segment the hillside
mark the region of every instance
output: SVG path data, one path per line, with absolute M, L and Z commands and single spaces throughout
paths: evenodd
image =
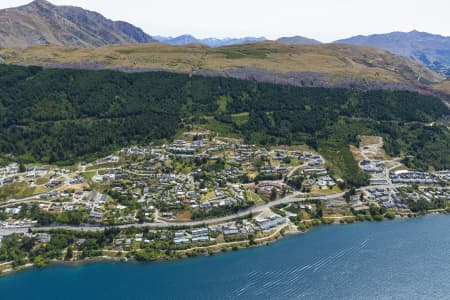
M 128 23 L 119 21 L 112 21 L 95 12 L 84 10 L 80 8 L 68 6 L 56 6 L 44 0 L 37 0 L 25 6 L 0 10 L 0 48 L 24 48 L 36 45 L 45 45 L 49 44 L 53 45 L 94 47 L 111 44 L 136 43 L 146 43 L 154 41 L 152 38 L 141 30 Z
M 204 75 L 215 75 L 275 83 L 319 87 L 356 87 L 366 89 L 396 89 L 419 90 L 428 89 L 428 84 L 441 82 L 443 78 L 420 64 L 375 48 L 336 44 L 308 45 L 290 45 L 268 41 L 259 43 L 212 48 L 200 45 L 174 46 L 156 43 L 129 45 L 116 45 L 94 48 L 47 46 L 40 46 L 23 49 L 0 49 L 0 59 L 9 64 L 34 65 L 53 67 L 66 67 L 88 69 L 114 69 L 128 71 L 164 70 Z
M 349 149 L 349 144 L 358 144 L 358 135 L 378 135 L 384 137 L 387 151 L 391 154 L 407 153 L 417 158 L 407 162 L 412 166 L 423 169 L 433 166 L 437 168 L 450 168 L 449 132 L 445 127 L 425 125 L 450 113 L 448 108 L 437 98 L 410 92 L 386 91 L 365 91 L 350 89 L 302 88 L 283 85 L 266 84 L 218 77 L 205 77 L 161 72 L 135 73 L 54 69 L 44 70 L 38 67 L 19 67 L 2 65 L 0 72 L 0 158 L 26 161 L 71 164 L 82 159 L 92 159 L 94 154 L 105 154 L 131 144 L 146 144 L 172 138 L 181 131 L 195 126 L 211 130 L 225 136 L 239 136 L 248 143 L 264 145 L 277 145 L 306 144 L 320 152 L 329 161 L 334 172 L 351 184 L 359 185 L 364 183 L 365 177 L 357 166 Z
M 355 45 L 372 46 L 387 50 L 395 54 L 407 57 L 423 63 L 430 68 L 447 76 L 450 76 L 450 37 L 445 37 L 440 35 L 436 35 L 423 32 L 413 31 L 409 32 L 394 32 L 386 34 L 381 34 L 365 36 L 358 36 L 347 39 L 337 41 L 337 43 L 342 43 Z

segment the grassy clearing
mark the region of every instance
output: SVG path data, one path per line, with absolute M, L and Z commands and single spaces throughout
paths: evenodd
M 215 132 L 222 136 L 238 139 L 242 138 L 242 136 L 238 133 L 234 131 L 231 124 L 226 124 L 216 120 L 215 119 L 211 117 L 212 118 L 204 118 L 205 124 L 200 125 L 200 126 L 213 132 Z
M 363 151 L 370 159 L 383 160 L 391 159 L 390 158 L 386 153 L 384 149 L 384 142 L 382 137 L 378 136 L 360 136 L 360 140 L 361 146 L 364 150 Z
M 316 185 L 314 185 L 311 189 L 311 194 L 312 196 L 321 195 L 328 195 L 333 194 L 340 193 L 343 191 L 337 186 L 332 187 L 334 188 L 328 189 L 320 189 L 320 187 Z
M 0 188 L 0 201 L 5 201 L 11 199 L 19 199 L 28 197 L 45 192 L 45 189 L 41 188 L 34 187 L 30 187 L 27 183 L 23 182 L 19 183 L 15 183 L 4 186 Z
M 209 191 L 208 193 L 201 196 L 201 201 L 204 202 L 202 201 L 207 201 L 212 199 L 216 197 L 215 192 L 213 191 Z
M 349 178 L 353 178 L 357 183 L 359 185 L 367 184 L 368 179 L 368 175 L 361 170 L 357 164 L 348 146 L 346 147 L 342 146 L 334 148 L 326 146 L 319 148 L 318 152 L 321 153 L 327 162 L 326 163 L 330 170 L 330 174 L 336 179 Z
M 366 136 L 362 135 L 364 136 L 360 136 L 361 143 L 364 147 L 364 145 L 369 145 L 376 144 L 382 142 L 381 137 L 377 136 Z
M 349 148 L 355 160 L 356 161 L 358 162 L 364 159 L 360 152 L 359 148 L 353 145 L 350 145 Z
M 253 201 L 256 204 L 260 204 L 265 202 L 260 196 L 253 191 L 251 190 L 247 190 L 246 192 L 247 198 L 249 201 Z
M 121 166 L 121 164 L 119 163 L 104 163 L 106 164 L 101 164 L 90 166 L 86 168 L 87 171 L 99 169 L 113 168 Z
M 49 177 L 47 176 L 43 177 L 41 177 L 36 180 L 36 184 L 39 185 L 43 185 L 49 182 Z
M 220 113 L 226 113 L 227 109 L 227 105 L 230 100 L 229 98 L 225 96 L 222 96 L 217 99 L 218 108 L 217 112 Z
M 90 181 L 92 181 L 92 179 L 96 174 L 97 173 L 93 171 L 91 172 L 86 172 L 81 174 Z
M 181 211 L 177 213 L 176 218 L 177 221 L 190 221 L 191 219 L 191 211 L 189 210 L 183 210 L 185 211 Z
M 249 114 L 248 112 L 245 112 L 237 114 L 232 114 L 231 116 L 233 123 L 234 123 L 239 126 L 241 126 L 247 123 L 249 119 Z

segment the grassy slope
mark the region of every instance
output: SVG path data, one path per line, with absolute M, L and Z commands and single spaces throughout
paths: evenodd
M 6 63 L 30 65 L 70 65 L 89 68 L 124 68 L 173 70 L 178 72 L 219 71 L 231 69 L 260 69 L 275 73 L 320 73 L 324 79 L 330 82 L 353 79 L 365 81 L 376 81 L 392 83 L 407 83 L 413 86 L 424 84 L 441 82 L 442 78 L 420 64 L 375 48 L 333 44 L 309 46 L 301 45 L 286 45 L 274 42 L 261 42 L 261 43 L 213 48 L 197 45 L 191 45 L 183 47 L 166 45 L 157 43 L 134 45 L 118 45 L 95 48 L 85 48 L 50 46 L 40 46 L 23 49 L 0 49 L 0 55 Z

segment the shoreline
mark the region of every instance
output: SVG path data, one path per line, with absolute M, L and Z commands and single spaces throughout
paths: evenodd
M 145 264 L 168 262 L 191 259 L 197 257 L 206 256 L 213 256 L 218 254 L 270 245 L 279 241 L 286 237 L 308 234 L 313 229 L 320 226 L 341 225 L 356 225 L 360 223 L 379 223 L 388 221 L 416 219 L 416 218 L 440 215 L 449 215 L 444 211 L 439 212 L 435 211 L 429 213 L 409 215 L 398 215 L 393 219 L 385 219 L 381 221 L 371 220 L 373 221 L 362 221 L 346 222 L 342 223 L 336 220 L 335 222 L 327 224 L 323 223 L 313 225 L 305 230 L 293 229 L 294 225 L 286 225 L 277 229 L 274 233 L 267 237 L 259 238 L 257 243 L 251 245 L 249 240 L 238 241 L 202 247 L 195 247 L 183 250 L 176 250 L 176 253 L 184 253 L 200 249 L 203 249 L 207 251 L 206 253 L 198 253 L 193 256 L 176 257 L 168 259 L 159 258 L 151 261 L 138 261 L 133 257 L 129 258 L 117 257 L 105 255 L 94 257 L 88 257 L 83 259 L 71 261 L 59 260 L 55 260 L 42 267 L 39 267 L 31 263 L 21 266 L 16 269 L 10 268 L 1 270 L 0 279 L 22 272 L 33 270 L 41 270 L 56 266 L 77 267 L 79 266 L 104 262 L 128 263 Z M 213 248 L 212 252 L 206 250 Z M 13 265 L 13 262 L 8 263 Z M 239 246 L 232 246 L 235 244 Z M 107 252 L 108 250 L 101 250 Z M 7 264 L 8 262 L 3 263 Z

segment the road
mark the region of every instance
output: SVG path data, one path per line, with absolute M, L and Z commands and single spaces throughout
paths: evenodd
M 288 173 L 286 177 L 289 178 L 299 169 L 303 167 L 306 167 L 307 165 L 307 163 L 303 163 L 303 164 L 296 166 Z
M 343 197 L 345 193 L 339 193 L 327 195 L 310 197 L 301 197 L 302 194 L 297 192 L 281 199 L 242 210 L 232 215 L 199 221 L 189 221 L 181 222 L 162 220 L 156 217 L 154 221 L 149 223 L 118 225 L 113 227 L 121 228 L 136 227 L 144 227 L 167 228 L 173 226 L 181 226 L 186 227 L 202 225 L 208 225 L 227 222 L 239 218 L 244 217 L 250 214 L 257 215 L 265 211 L 270 210 L 270 208 L 281 204 L 287 204 L 296 202 L 300 202 L 308 200 L 329 200 Z M 48 227 L 34 227 L 37 229 L 45 231 L 56 229 L 95 231 L 104 230 L 106 226 L 52 226 Z M 33 202 L 48 203 L 39 198 L 39 194 L 34 196 L 25 198 L 18 200 L 11 200 L 0 205 L 0 207 L 7 206 L 13 204 L 18 204 Z M 28 228 L 0 228 L 0 235 L 7 235 L 16 232 L 23 232 L 29 229 Z M 68 186 L 71 178 L 67 175 L 63 175 L 65 180 L 64 184 L 56 189 L 54 190 L 62 190 Z M 386 185 L 379 185 L 378 188 L 390 188 L 403 186 L 405 185 L 398 185 L 388 184 Z M 305 165 L 304 164 L 294 168 L 288 175 L 289 178 L 297 169 Z M 365 191 L 374 186 L 369 186 L 358 189 L 361 191 Z
M 244 217 L 250 214 L 256 215 L 273 207 L 280 204 L 287 204 L 296 202 L 300 202 L 308 200 L 315 200 L 324 199 L 322 200 L 333 199 L 343 197 L 344 193 L 339 193 L 323 196 L 301 198 L 297 198 L 298 194 L 294 194 L 278 200 L 239 211 L 238 213 L 232 215 L 216 218 L 198 221 L 172 222 L 166 222 L 160 221 L 148 223 L 143 223 L 119 225 L 113 226 L 118 228 L 141 227 L 145 227 L 166 228 L 175 226 L 186 227 L 204 225 L 208 225 L 226 222 L 242 217 Z M 107 226 L 50 226 L 48 227 L 35 227 L 36 230 L 47 231 L 57 229 L 89 231 L 97 231 L 104 230 Z M 7 228 L 9 234 L 14 233 L 16 229 L 18 233 L 28 229 L 26 228 Z M 2 231 L 0 228 L 0 235 L 2 235 Z
M 17 227 L 13 228 L 0 228 L 0 236 L 6 236 L 15 233 L 27 233 L 28 231 L 28 227 Z
M 71 185 L 70 183 L 71 177 L 67 174 L 62 174 L 61 177 L 63 177 L 64 181 L 63 185 L 61 185 L 55 188 L 56 189 L 49 190 L 43 193 L 37 194 L 27 197 L 19 199 L 12 199 L 0 204 L 0 207 L 4 207 L 9 206 L 12 204 L 21 204 L 33 202 L 46 203 L 50 204 L 51 202 L 43 200 L 40 197 L 43 195 L 45 195 L 55 191 L 62 191 L 64 190 Z
M 238 213 L 232 215 L 216 218 L 198 221 L 175 222 L 165 222 L 161 221 L 148 223 L 129 224 L 112 226 L 118 228 L 141 227 L 167 228 L 175 226 L 186 227 L 204 225 L 208 225 L 227 222 L 242 217 L 244 217 L 250 214 L 256 215 L 277 205 L 312 200 L 329 200 L 343 197 L 345 192 L 327 195 L 311 197 L 298 197 L 300 193 L 295 193 L 284 198 L 278 200 L 239 211 Z M 35 229 L 43 231 L 48 231 L 56 229 L 87 231 L 103 231 L 107 226 L 50 226 L 48 227 L 34 227 Z M 0 229 L 0 235 L 5 235 L 17 232 L 17 233 L 26 232 L 29 228 L 8 228 L 4 229 Z M 402 184 L 390 184 L 388 185 L 379 185 L 378 188 L 387 188 L 402 187 L 406 185 Z M 362 191 L 366 191 L 374 186 L 365 186 L 357 190 Z

